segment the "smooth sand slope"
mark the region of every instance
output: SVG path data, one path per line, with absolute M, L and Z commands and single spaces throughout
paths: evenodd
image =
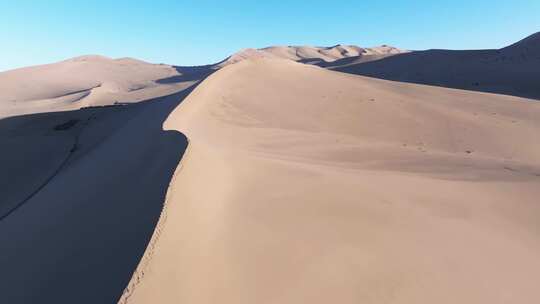
M 19 69 L 0 73 L 0 117 L 45 112 L 71 110 L 79 109 L 83 107 L 98 106 L 137 102 L 174 93 L 181 89 L 183 82 L 201 79 L 190 68 L 152 64 L 129 58 L 113 59 L 95 55 L 88 55 L 75 58 L 56 63 Z
M 511 95 L 530 98 L 540 99 L 540 31 L 510 46 L 501 49 L 485 50 L 431 50 L 410 52 L 387 57 L 381 60 L 365 62 L 353 62 L 345 60 L 337 61 L 332 64 L 333 68 L 339 71 L 355 74 L 391 80 L 425 84 L 462 89 Z
M 187 68 L 153 65 L 130 60 L 114 60 L 97 57 L 85 57 L 50 65 L 0 73 L 0 83 L 6 89 L 0 92 L 0 109 L 5 117 L 0 119 L 0 242 L 0 270 L 0 303 L 115 303 L 128 283 L 150 240 L 161 212 L 169 183 L 187 145 L 187 137 L 175 131 L 163 131 L 162 124 L 171 111 L 181 102 L 200 78 L 200 71 L 189 74 Z M 57 100 L 54 96 L 79 94 L 70 92 L 94 87 L 96 83 L 102 86 L 75 100 Z M 114 91 L 100 91 L 112 83 L 126 86 Z M 131 84 L 145 84 L 143 89 L 128 91 Z M 105 107 L 94 107 L 98 105 L 114 105 L 118 100 L 130 104 Z M 18 105 L 12 105 L 6 96 L 15 96 Z M 157 96 L 143 102 L 131 104 L 146 96 Z M 29 112 L 38 114 L 13 116 L 8 113 L 23 114 Z M 88 107 L 81 110 L 72 110 L 80 107 Z
M 535 303 L 540 301 L 536 284 L 540 279 L 539 203 L 540 191 L 540 104 L 528 99 L 394 82 L 344 74 L 280 59 L 254 58 L 227 66 L 206 79 L 165 121 L 164 128 L 183 132 L 190 140 L 190 147 L 169 189 L 165 212 L 159 225 L 159 238 L 151 247 L 120 303 L 505 303 Z

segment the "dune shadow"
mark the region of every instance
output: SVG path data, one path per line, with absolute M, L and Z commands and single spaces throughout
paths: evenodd
M 468 51 L 446 50 L 427 50 L 398 54 L 380 59 L 363 62 L 355 62 L 350 58 L 342 62 L 338 61 L 325 66 L 333 70 L 347 73 L 395 81 L 430 85 L 451 88 L 501 94 L 510 95 L 527 98 L 540 99 L 540 87 L 537 82 L 540 77 L 540 61 L 533 58 L 516 57 L 506 56 L 504 50 L 480 50 Z
M 4 216 L 0 222 L 0 270 L 0 303 L 117 303 L 144 253 L 159 218 L 171 178 L 188 144 L 187 138 L 179 132 L 163 130 L 162 125 L 169 115 L 191 91 L 192 87 L 174 94 L 131 105 L 84 109 L 73 111 L 26 115 L 0 120 L 0 139 L 4 147 L 0 164 L 7 166 L 0 174 L 0 211 Z
M 156 79 L 156 83 L 163 84 L 169 84 L 183 82 L 199 80 L 204 79 L 216 71 L 215 65 L 205 65 L 203 66 L 173 66 L 180 75 L 176 75 L 169 77 L 157 80 Z
M 383 58 L 390 56 L 388 55 L 362 55 L 358 56 L 354 56 L 341 58 L 334 61 L 326 61 L 322 59 L 318 58 L 312 58 L 302 59 L 297 62 L 314 65 L 321 67 L 331 69 L 335 67 L 341 67 L 347 65 L 355 64 L 372 61 L 379 60 Z

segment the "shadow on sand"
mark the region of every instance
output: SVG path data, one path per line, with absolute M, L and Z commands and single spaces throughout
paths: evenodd
M 451 50 L 426 50 L 400 54 L 373 61 L 363 62 L 355 62 L 350 57 L 324 66 L 333 70 L 353 74 L 389 80 L 484 92 L 510 95 L 527 98 L 540 99 L 540 86 L 538 82 L 540 78 L 540 58 L 526 58 L 520 55 L 514 57 L 505 55 L 504 50 L 455 51 Z
M 0 211 L 5 216 L 0 222 L 0 270 L 0 303 L 116 303 L 130 279 L 147 246 L 159 218 L 170 180 L 188 144 L 187 138 L 179 132 L 162 130 L 162 125 L 168 116 L 191 91 L 194 87 L 175 94 L 127 106 L 86 109 L 68 112 L 46 113 L 8 118 L 0 121 L 0 136 L 5 144 L 0 165 L 8 167 L 0 175 Z
M 189 67 L 179 66 L 173 66 L 179 74 L 174 76 L 155 81 L 160 84 L 167 84 L 183 82 L 201 80 L 199 79 L 204 79 L 214 72 L 216 71 L 217 67 L 214 65 L 206 65 L 202 66 L 193 66 Z

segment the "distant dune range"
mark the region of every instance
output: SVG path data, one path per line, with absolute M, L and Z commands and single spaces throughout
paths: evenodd
M 389 56 L 408 52 L 409 51 L 400 50 L 394 47 L 384 45 L 379 47 L 368 48 L 364 48 L 352 45 L 337 45 L 330 47 L 294 46 L 277 46 L 260 49 L 246 49 L 234 54 L 225 60 L 219 63 L 218 66 L 223 66 L 241 61 L 250 58 L 276 58 L 287 59 L 299 62 L 304 63 L 322 66 L 331 66 L 335 63 L 343 61 L 352 61 L 357 62 L 381 59 Z
M 161 64 L 152 64 L 130 58 L 113 59 L 95 55 L 88 55 L 75 58 L 52 64 L 24 68 L 0 73 L 0 117 L 10 116 L 29 113 L 72 110 L 94 106 L 104 106 L 117 104 L 138 102 L 157 97 L 171 94 L 184 87 L 187 82 L 195 82 L 201 80 L 204 76 L 213 71 L 212 67 L 179 67 Z
M 370 48 L 340 45 L 329 47 L 289 46 L 244 50 L 217 64 L 199 67 L 156 65 L 136 60 L 86 56 L 57 63 L 0 73 L 0 137 L 2 145 L 0 164 L 0 243 L 4 244 L 0 258 L 0 286 L 10 286 L 0 294 L 0 302 L 17 303 L 407 303 L 538 303 L 537 283 L 540 279 L 539 203 L 540 191 L 540 111 L 538 78 L 540 51 L 536 34 L 505 49 L 478 51 L 405 51 L 389 46 Z
M 405 53 L 375 61 L 357 63 L 344 61 L 334 63 L 331 68 L 337 71 L 397 81 L 416 83 L 469 90 L 511 95 L 529 98 L 540 99 L 540 32 L 512 45 L 498 50 L 457 51 L 443 50 L 430 50 Z
M 517 96 L 529 98 L 540 99 L 540 33 L 536 33 L 510 46 L 501 49 L 485 50 L 444 50 L 408 51 L 389 46 L 383 46 L 371 48 L 363 48 L 356 46 L 337 45 L 332 47 L 289 46 L 271 47 L 258 50 L 247 49 L 236 54 L 227 59 L 224 63 L 233 63 L 246 58 L 261 57 L 277 57 L 320 66 L 342 72 L 390 80 L 415 83 Z

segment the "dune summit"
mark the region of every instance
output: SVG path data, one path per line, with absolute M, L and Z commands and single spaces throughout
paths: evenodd
M 364 48 L 342 45 L 327 47 L 274 47 L 244 50 L 216 64 L 199 67 L 156 65 L 136 60 L 86 56 L 53 64 L 0 73 L 0 139 L 3 144 L 0 177 L 0 243 L 5 245 L 0 256 L 0 286 L 10 286 L 0 293 L 0 303 L 237 303 L 535 303 L 540 301 L 536 285 L 540 278 L 538 224 L 540 188 L 540 104 L 534 94 L 533 80 L 505 75 L 536 75 L 537 34 L 504 49 L 480 51 L 403 51 L 392 47 Z M 484 75 L 483 85 L 457 88 L 458 81 L 470 82 L 469 75 Z M 409 73 L 432 81 L 427 85 L 404 77 Z M 511 73 L 493 76 L 487 70 Z M 502 94 L 489 93 L 496 86 Z M 378 74 L 363 77 L 367 70 Z

